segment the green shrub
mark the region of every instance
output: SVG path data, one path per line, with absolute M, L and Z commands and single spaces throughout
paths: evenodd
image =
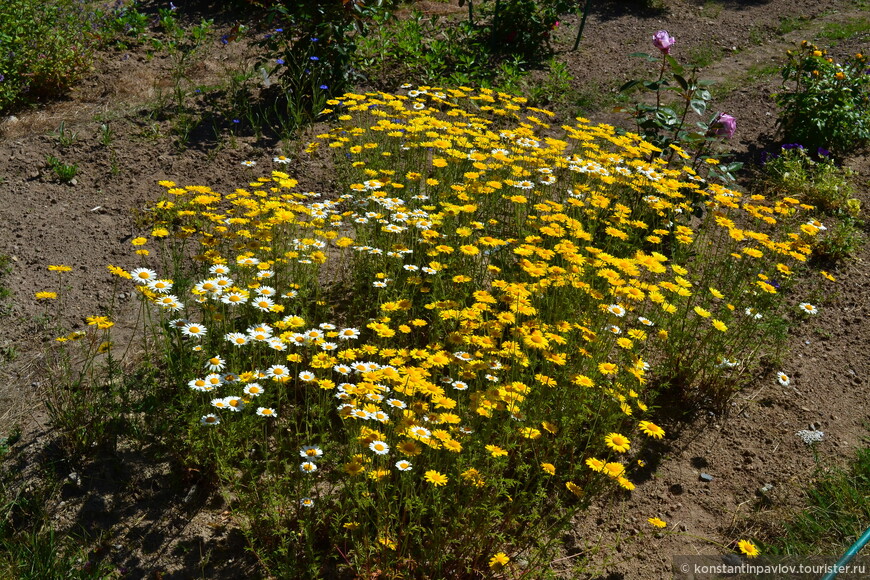
M 254 66 L 261 76 L 264 88 L 259 100 L 269 106 L 263 112 L 264 118 L 285 134 L 317 116 L 328 96 L 346 90 L 353 82 L 351 64 L 357 45 L 357 36 L 365 33 L 369 21 L 383 10 L 384 0 L 367 3 L 357 0 L 338 2 L 327 0 L 280 0 L 270 4 L 267 20 L 272 28 L 259 42 L 266 55 Z
M 72 0 L 52 0 L 45 2 L 30 0 L 7 0 L 0 4 L 0 46 L 4 47 L 0 53 L 0 114 L 18 104 L 56 97 L 64 92 L 87 72 L 91 64 L 94 47 L 94 40 L 88 33 L 95 18 L 95 14 L 86 10 L 81 4 Z
M 836 62 L 817 47 L 805 41 L 799 49 L 788 53 L 789 61 L 782 69 L 783 89 L 775 98 L 781 109 L 778 121 L 787 142 L 797 142 L 812 150 L 822 147 L 831 151 L 838 156 L 844 155 L 857 146 L 865 145 L 870 139 L 870 75 L 866 74 L 869 58 L 859 52 L 841 63 Z

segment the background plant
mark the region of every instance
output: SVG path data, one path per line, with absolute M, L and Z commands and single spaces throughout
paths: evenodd
M 58 96 L 79 80 L 87 71 L 92 59 L 94 44 L 87 31 L 90 27 L 93 14 L 73 0 L 55 0 L 47 2 L 35 2 L 31 0 L 10 0 L 0 5 L 0 44 L 4 47 L 0 56 L 0 113 L 20 104 Z
M 467 19 L 454 19 L 436 15 L 426 16 L 415 10 L 409 18 L 397 19 L 389 11 L 378 15 L 377 24 L 359 42 L 358 68 L 365 71 L 369 81 L 386 90 L 393 90 L 401 84 L 441 83 L 509 87 L 522 84 L 534 87 L 537 83 L 526 78 L 530 71 L 542 68 L 554 70 L 550 40 L 552 31 L 558 24 L 558 16 L 573 8 L 573 3 L 560 1 L 536 2 L 508 2 L 468 3 L 469 15 Z
M 303 123 L 316 117 L 329 95 L 345 90 L 354 79 L 351 64 L 357 45 L 356 35 L 365 35 L 368 21 L 382 12 L 385 3 L 381 0 L 366 3 L 354 0 L 348 2 L 283 0 L 269 4 L 265 21 L 270 30 L 258 42 L 265 55 L 253 68 L 262 78 L 262 93 L 258 97 L 264 119 L 286 136 Z
M 786 141 L 799 143 L 813 151 L 820 147 L 827 149 L 840 157 L 848 154 L 853 147 L 865 145 L 870 139 L 870 77 L 866 73 L 869 58 L 859 52 L 840 63 L 828 56 L 825 51 L 806 41 L 798 49 L 788 52 L 788 62 L 782 69 L 783 87 L 776 97 L 777 103 L 781 108 L 778 120 Z
M 853 172 L 836 164 L 830 155 L 822 154 L 815 158 L 807 153 L 805 148 L 798 144 L 784 145 L 779 153 L 765 162 L 759 189 L 768 194 L 784 197 L 792 196 L 817 209 L 818 223 L 824 228 L 813 243 L 813 253 L 816 258 L 835 262 L 849 257 L 862 244 L 864 223 L 861 217 L 861 202 L 854 197 Z

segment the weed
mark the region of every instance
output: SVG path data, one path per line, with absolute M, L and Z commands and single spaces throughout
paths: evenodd
M 61 121 L 57 130 L 51 134 L 54 138 L 60 147 L 65 148 L 70 146 L 77 142 L 78 138 L 78 133 L 71 130 L 66 129 L 65 122 Z
M 78 166 L 75 164 L 66 164 L 55 157 L 50 155 L 46 157 L 46 164 L 54 173 L 57 178 L 62 182 L 69 182 L 78 175 Z
M 192 132 L 199 126 L 200 122 L 199 118 L 191 114 L 185 113 L 177 113 L 173 119 L 171 131 L 176 137 L 175 145 L 181 150 L 184 150 L 189 142 Z
M 780 35 L 785 35 L 791 32 L 802 29 L 809 25 L 810 21 L 808 18 L 801 16 L 795 17 L 784 17 L 780 19 L 780 22 L 775 31 Z
M 750 44 L 757 46 L 764 44 L 765 36 L 765 31 L 763 27 L 752 25 L 749 30 L 748 40 Z
M 716 0 L 707 0 L 701 8 L 700 13 L 703 17 L 710 19 L 715 19 L 720 16 L 723 9 L 723 4 Z
M 67 535 L 59 536 L 51 526 L 44 506 L 51 492 L 50 486 L 42 485 L 35 490 L 13 489 L 4 481 L 2 487 L 2 498 L 0 502 L 0 573 L 4 578 L 75 580 L 94 580 L 105 577 L 111 572 L 106 566 L 90 560 L 87 555 L 75 546 L 76 539 Z
M 846 40 L 859 35 L 867 34 L 870 30 L 870 18 L 862 17 L 856 17 L 843 22 L 827 22 L 818 37 L 832 41 Z
M 21 432 L 20 427 L 14 425 L 7 436 L 0 438 L 0 460 L 10 452 L 12 446 L 20 440 L 21 436 Z
M 700 68 L 706 67 L 720 60 L 723 55 L 723 51 L 709 42 L 704 44 L 691 47 L 687 52 L 687 60 L 690 66 Z
M 101 123 L 99 127 L 100 133 L 100 143 L 105 147 L 110 147 L 114 138 L 114 134 L 112 129 L 108 122 L 104 123 Z
M 4 278 L 12 271 L 12 260 L 10 256 L 6 254 L 0 254 L 0 317 L 7 316 L 11 310 L 11 305 L 8 301 L 11 295 L 11 291 L 5 284 Z

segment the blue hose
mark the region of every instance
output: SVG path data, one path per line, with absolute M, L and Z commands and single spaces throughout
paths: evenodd
M 832 571 L 825 575 L 821 580 L 833 580 L 836 578 L 837 574 L 836 570 L 843 566 L 847 565 L 855 556 L 870 540 L 870 528 L 868 528 L 862 535 L 844 554 L 836 563 Z

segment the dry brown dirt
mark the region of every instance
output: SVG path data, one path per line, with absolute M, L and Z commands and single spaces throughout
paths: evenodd
M 165 90 L 170 63 L 161 57 L 147 58 L 142 48 L 102 53 L 92 75 L 64 99 L 2 120 L 0 137 L 0 250 L 11 257 L 12 271 L 1 280 L 13 293 L 11 312 L 5 316 L 0 345 L 0 435 L 19 425 L 24 433 L 14 469 L 37 476 L 48 465 L 68 481 L 49 508 L 59 531 L 84 529 L 101 551 L 126 577 L 217 578 L 257 577 L 253 563 L 244 556 L 244 542 L 220 500 L 203 493 L 194 476 L 180 478 L 166 465 L 125 454 L 79 466 L 65 464 L 52 447 L 52 430 L 43 406 L 44 348 L 58 332 L 82 327 L 85 316 L 113 311 L 121 327 L 130 327 L 131 296 L 112 301 L 106 264 L 130 265 L 129 239 L 141 232 L 136 216 L 158 194 L 157 180 L 166 179 L 229 191 L 269 169 L 274 155 L 296 153 L 292 146 L 242 135 L 232 142 L 194 138 L 185 150 L 174 146 L 168 122 L 149 115 L 161 89 Z M 792 328 L 782 370 L 793 378 L 790 387 L 779 386 L 771 370 L 735 396 L 726 414 L 700 410 L 686 422 L 667 424 L 672 436 L 648 454 L 649 475 L 628 498 L 602 500 L 577 517 L 575 530 L 565 538 L 568 551 L 554 566 L 564 577 L 668 578 L 673 554 L 721 553 L 738 538 L 775 533 L 777 522 L 799 505 L 819 466 L 795 432 L 815 424 L 826 436 L 816 449 L 824 466 L 842 464 L 863 444 L 870 412 L 865 391 L 870 369 L 866 348 L 870 336 L 868 247 L 833 272 L 839 281 L 830 295 L 820 297 L 820 315 Z M 668 0 L 669 12 L 642 14 L 628 2 L 595 2 L 579 52 L 569 52 L 578 21 L 574 15 L 562 20 L 554 42 L 558 57 L 567 62 L 577 88 L 609 93 L 643 68 L 629 53 L 649 50 L 652 33 L 664 28 L 677 38 L 674 57 L 703 46 L 719 59 L 700 74 L 730 88 L 713 106 L 738 118 L 738 132 L 731 144 L 737 157 L 749 164 L 776 141 L 776 106 L 771 96 L 780 87 L 776 76 L 747 77 L 747 70 L 782 63 L 783 51 L 805 38 L 812 40 L 825 23 L 861 14 L 855 2 L 843 0 L 724 0 L 717 2 Z M 221 78 L 237 59 L 246 58 L 243 47 L 216 41 L 233 23 L 232 16 L 222 15 L 215 40 L 192 73 L 204 84 Z M 329 168 L 298 157 L 292 167 L 306 186 L 326 193 L 335 189 Z M 65 298 L 59 309 L 32 300 L 35 291 L 57 288 L 57 276 L 45 270 L 48 264 L 69 264 L 75 269 L 63 278 Z M 80 168 L 75 184 L 58 184 L 44 162 L 52 154 Z M 870 170 L 867 153 L 858 152 L 846 162 L 857 171 L 858 196 L 867 207 Z M 870 49 L 867 36 L 848 40 L 831 49 L 835 55 Z M 74 144 L 62 148 L 51 135 L 61 122 L 78 136 Z M 776 31 L 785 18 L 805 17 L 803 28 L 783 35 Z M 587 115 L 598 121 L 625 125 L 626 120 L 606 110 Z M 656 535 L 645 519 L 656 515 L 668 521 L 667 531 Z M 114 136 L 108 147 L 100 143 L 100 125 L 109 124 Z M 255 171 L 241 166 L 242 159 L 258 162 Z M 582 561 L 588 574 L 571 571 Z M 771 484 L 763 502 L 758 489 Z M 701 472 L 714 476 L 711 482 L 700 481 Z M 440 3 L 426 2 L 432 12 Z

